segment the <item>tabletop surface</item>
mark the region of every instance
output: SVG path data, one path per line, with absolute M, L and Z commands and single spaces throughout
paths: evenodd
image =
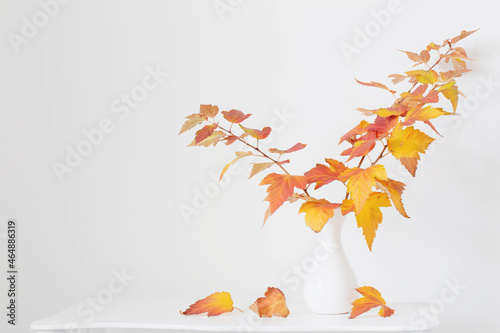
M 348 314 L 340 315 L 320 315 L 312 313 L 304 306 L 289 304 L 290 314 L 287 318 L 274 317 L 270 318 L 260 318 L 249 309 L 244 309 L 244 314 L 236 310 L 216 317 L 209 317 L 205 315 L 185 316 L 178 312 L 190 301 L 180 300 L 145 298 L 115 298 L 107 305 L 98 311 L 92 311 L 83 301 L 79 302 L 56 314 L 32 323 L 30 328 L 37 331 L 58 330 L 71 330 L 77 328 L 122 328 L 207 331 L 242 332 L 267 332 L 334 331 L 383 331 L 387 332 L 408 331 L 426 331 L 437 328 L 438 324 L 437 318 L 429 320 L 421 316 L 419 312 L 421 308 L 428 308 L 429 304 L 423 303 L 402 303 L 390 304 L 396 310 L 394 315 L 388 318 L 382 318 L 377 315 L 378 309 L 374 309 L 354 319 L 348 319 Z

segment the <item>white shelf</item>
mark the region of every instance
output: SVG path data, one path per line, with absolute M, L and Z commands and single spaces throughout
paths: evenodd
M 31 329 L 43 333 L 54 332 L 83 332 L 95 330 L 101 332 L 108 328 L 157 329 L 177 331 L 182 330 L 202 331 L 247 332 L 335 332 L 342 331 L 365 332 L 369 331 L 384 332 L 415 332 L 430 331 L 438 327 L 437 319 L 431 322 L 424 320 L 419 314 L 419 308 L 429 306 L 424 303 L 410 303 L 390 304 L 396 311 L 394 315 L 388 318 L 380 318 L 375 309 L 355 319 L 348 319 L 348 315 L 320 315 L 309 312 L 305 307 L 289 303 L 290 315 L 286 318 L 275 317 L 269 318 L 260 318 L 249 309 L 243 309 L 244 313 L 235 310 L 231 313 L 227 313 L 216 317 L 208 317 L 204 315 L 190 316 L 183 316 L 178 311 L 189 305 L 189 301 L 145 298 L 115 298 L 99 312 L 95 311 L 95 317 L 90 321 L 90 313 L 83 311 L 82 302 L 78 302 L 66 309 L 52 316 L 31 323 Z M 85 305 L 85 311 L 90 309 Z

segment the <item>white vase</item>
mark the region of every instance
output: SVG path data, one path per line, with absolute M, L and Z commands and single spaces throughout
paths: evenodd
M 322 314 L 342 314 L 350 312 L 352 306 L 351 304 L 358 296 L 355 290 L 358 286 L 356 278 L 344 252 L 341 241 L 341 231 L 345 218 L 341 213 L 340 209 L 336 209 L 333 216 L 325 225 L 321 232 L 317 234 L 318 240 L 317 247 L 323 247 L 325 251 L 315 251 L 317 264 L 315 269 L 310 272 L 305 280 L 303 289 L 305 302 L 309 309 L 315 313 Z M 317 254 L 322 252 L 322 256 Z

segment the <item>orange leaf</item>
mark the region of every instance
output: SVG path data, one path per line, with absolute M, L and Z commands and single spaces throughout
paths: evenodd
M 391 206 L 389 198 L 386 193 L 380 192 L 371 192 L 361 210 L 356 215 L 356 219 L 358 228 L 362 228 L 365 239 L 371 252 L 371 250 L 378 226 L 382 221 L 383 215 L 379 207 L 387 207 Z M 344 210 L 348 213 L 350 209 L 350 205 L 354 203 L 349 202 L 348 198 L 345 203 L 343 203 Z
M 356 288 L 356 289 L 363 297 L 356 300 L 351 304 L 353 305 L 349 319 L 352 319 L 372 309 L 380 306 L 381 308 L 378 314 L 382 317 L 389 317 L 394 314 L 394 310 L 387 306 L 385 301 L 382 297 L 379 291 L 372 287 L 368 286 Z
M 376 82 L 372 81 L 367 83 L 368 82 L 362 82 L 356 79 L 355 79 L 358 83 L 365 86 L 369 86 L 383 89 L 388 91 L 395 95 L 396 91 L 389 89 L 386 85 Z
M 475 32 L 479 30 L 480 29 L 475 29 L 477 30 L 469 31 L 464 31 L 466 30 L 461 31 L 460 35 L 459 35 L 455 37 L 450 40 L 451 43 L 455 43 L 465 38 Z
M 297 176 L 285 174 L 270 173 L 261 181 L 260 185 L 270 185 L 267 189 L 268 196 L 264 199 L 270 203 L 269 209 L 270 208 L 269 214 L 266 214 L 266 217 L 273 214 L 289 197 L 293 195 L 295 188 L 305 189 L 307 185 L 307 178 L 304 176 Z
M 310 227 L 314 232 L 320 232 L 329 219 L 334 216 L 334 209 L 335 209 L 341 206 L 341 204 L 335 203 L 331 203 L 324 199 L 318 199 L 310 198 L 312 199 L 303 203 L 299 210 L 299 214 L 301 213 L 305 213 L 305 217 L 306 225 Z
M 207 119 L 206 116 L 205 116 L 201 114 L 192 114 L 192 115 L 185 117 L 188 119 L 183 125 L 179 133 L 180 134 L 185 132 L 191 129 L 201 123 Z
M 377 139 L 379 139 L 385 137 L 389 134 L 389 131 L 393 129 L 396 125 L 398 122 L 399 117 L 395 115 L 393 116 L 385 117 L 377 116 L 373 124 L 370 124 L 367 128 L 368 131 L 373 131 L 377 132 Z
M 256 313 L 260 317 L 272 317 L 273 315 L 286 318 L 290 312 L 286 304 L 286 300 L 284 294 L 280 289 L 272 287 L 268 287 L 264 297 L 258 298 L 249 308 Z
M 238 110 L 233 109 L 229 111 L 222 111 L 223 117 L 228 121 L 232 123 L 240 123 L 252 115 L 250 114 L 245 114 L 242 112 Z
M 345 176 L 348 177 L 347 190 L 350 194 L 352 196 L 356 214 L 359 214 L 365 204 L 366 201 L 372 192 L 372 188 L 376 185 L 376 179 L 386 180 L 387 176 L 385 166 L 376 164 L 365 169 L 359 168 L 354 168 L 346 171 Z
M 339 181 L 345 182 L 346 179 L 341 177 L 341 174 L 347 169 L 343 163 L 336 160 L 330 159 L 325 159 L 328 164 L 328 166 L 321 164 L 316 164 L 316 166 L 304 174 L 306 175 L 308 184 L 316 183 L 315 190 L 323 186 L 336 180 L 341 180 Z
M 282 150 L 275 148 L 271 148 L 270 147 L 269 152 L 273 153 L 277 153 L 281 155 L 286 153 L 290 153 L 304 149 L 306 146 L 306 144 L 298 143 L 292 147 L 286 150 Z
M 353 143 L 356 139 L 357 136 L 366 133 L 366 128 L 370 123 L 365 120 L 362 120 L 359 124 L 344 135 L 340 138 L 339 144 L 343 142 L 344 141 L 348 141 L 349 143 Z
M 388 192 L 390 196 L 395 208 L 397 209 L 400 214 L 407 218 L 409 218 L 404 208 L 401 197 L 402 194 L 406 185 L 403 183 L 389 178 L 386 180 L 377 179 L 377 182 L 381 184 Z
M 243 131 L 251 136 L 256 139 L 265 139 L 271 133 L 271 129 L 270 127 L 266 127 L 261 130 L 253 129 L 242 126 L 244 125 L 239 124 L 240 127 Z
M 218 106 L 214 105 L 200 105 L 200 113 L 206 115 L 207 117 L 214 118 L 217 114 L 219 109 Z
M 197 144 L 204 140 L 212 135 L 217 127 L 216 125 L 210 124 L 211 125 L 206 125 L 202 128 L 196 132 L 195 137 L 195 144 Z
M 375 146 L 377 140 L 377 136 L 376 132 L 372 131 L 365 134 L 355 141 L 352 147 L 347 149 L 340 154 L 343 156 L 349 155 L 347 162 L 351 160 L 352 158 L 364 156 L 370 152 Z
M 419 54 L 413 52 L 405 51 L 400 50 L 400 51 L 405 53 L 408 57 L 411 60 L 417 63 L 416 65 L 417 65 L 421 63 L 426 63 L 429 61 L 430 57 L 429 52 L 426 50 L 421 51 L 421 53 Z
M 201 300 L 196 301 L 194 304 L 190 305 L 188 309 L 180 313 L 186 315 L 192 315 L 205 313 L 209 316 L 216 316 L 228 312 L 232 312 L 235 307 L 233 307 L 233 302 L 231 296 L 228 292 L 217 292 L 212 294 Z
M 224 132 L 220 131 L 214 131 L 210 136 L 204 139 L 200 142 L 196 144 L 196 139 L 188 146 L 203 146 L 208 147 L 211 145 L 216 146 L 216 145 L 219 141 L 224 139 L 226 135 Z
M 420 160 L 420 153 L 424 153 L 428 146 L 435 140 L 412 126 L 407 127 L 403 130 L 403 124 L 399 123 L 394 129 L 391 135 L 388 139 L 387 145 L 388 149 L 394 157 L 400 160 L 400 161 L 414 177 L 415 175 L 416 168 L 419 158 Z

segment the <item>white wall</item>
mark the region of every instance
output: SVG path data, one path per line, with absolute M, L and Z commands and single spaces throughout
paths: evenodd
M 271 142 L 282 149 L 299 141 L 309 144 L 306 150 L 292 156 L 291 171 L 300 174 L 326 157 L 336 157 L 343 148 L 336 145 L 338 138 L 361 119 L 356 107 L 377 108 L 388 102 L 378 90 L 358 86 L 354 79 L 384 81 L 387 75 L 409 69 L 410 61 L 396 49 L 419 50 L 432 41 L 439 42 L 464 30 L 482 29 L 462 43 L 472 59 L 473 72 L 460 79 L 459 88 L 468 96 L 469 105 L 460 104 L 460 116 L 436 124 L 445 135 L 421 162 L 414 180 L 392 163 L 387 166 L 392 175 L 408 184 L 404 199 L 409 221 L 390 208 L 383 211 L 385 216 L 370 254 L 351 216 L 344 230 L 345 249 L 362 284 L 374 285 L 388 301 L 439 301 L 450 280 L 466 287 L 454 301 L 446 303 L 441 314 L 442 332 L 498 332 L 499 260 L 499 151 L 498 146 L 500 55 L 498 10 L 488 1 L 402 1 L 388 23 L 349 62 L 339 49 L 342 42 L 353 44 L 356 29 L 364 29 L 375 21 L 372 13 L 388 8 L 389 1 L 232 1 L 235 7 L 219 16 L 213 5 L 218 1 L 73 1 L 60 7 L 54 17 L 15 50 L 8 38 L 10 32 L 21 34 L 24 16 L 30 20 L 41 8 L 37 1 L 2 1 L 1 19 L 0 108 L 0 208 L 1 234 L 8 218 L 15 218 L 19 225 L 19 303 L 18 326 L 14 329 L 1 320 L 2 331 L 26 333 L 31 322 L 56 312 L 82 298 L 93 297 L 106 286 L 116 269 L 135 277 L 119 296 L 185 297 L 193 301 L 217 290 L 229 290 L 237 304 L 244 308 L 269 286 L 281 287 L 291 303 L 300 301 L 300 291 L 287 273 L 313 253 L 314 236 L 297 214 L 298 206 L 284 205 L 262 229 L 265 189 L 258 186 L 259 176 L 247 182 L 249 166 L 242 162 L 204 209 L 187 221 L 180 213 L 181 205 L 192 205 L 195 191 L 214 186 L 213 178 L 233 155 L 233 148 L 186 148 L 192 134 L 177 136 L 185 116 L 198 111 L 199 104 L 217 104 L 223 109 L 236 108 L 253 115 L 247 122 L 250 127 L 263 127 L 285 111 L 293 116 Z M 59 181 L 52 167 L 53 161 L 64 163 L 68 146 L 74 149 L 85 138 L 82 131 L 95 129 L 106 118 L 113 128 L 82 162 Z M 149 68 L 170 73 L 126 116 L 120 98 L 142 82 Z M 484 81 L 493 80 L 492 93 L 485 97 Z M 5 271 L 5 242 L 3 238 L 0 268 Z M 0 287 L 3 300 L 7 284 L 3 278 Z

